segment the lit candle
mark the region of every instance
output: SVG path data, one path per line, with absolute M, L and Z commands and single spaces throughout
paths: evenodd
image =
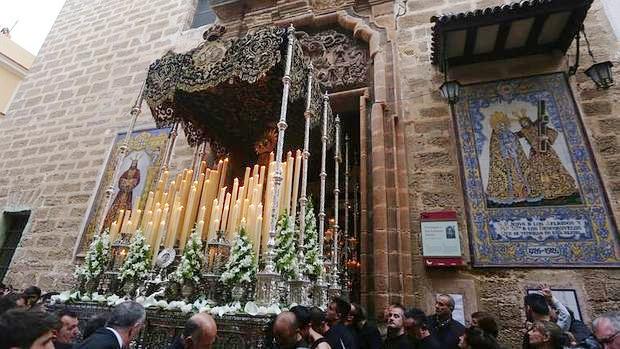
M 294 160 L 292 156 L 291 157 L 291 152 L 288 152 L 288 156 L 286 168 L 285 183 L 284 205 L 283 210 L 288 214 L 290 213 L 290 209 L 292 190 L 292 184 L 294 165 Z
M 195 232 L 196 232 L 200 235 L 204 228 L 204 222 L 205 221 L 201 220 L 196 224 Z
M 258 261 L 259 252 L 260 246 L 260 241 L 262 234 L 261 230 L 263 217 L 261 213 L 263 208 L 261 203 L 260 205 L 259 203 L 257 211 L 258 217 L 257 217 L 255 226 L 254 231 L 255 231 L 254 236 L 255 236 L 254 241 L 255 241 L 253 247 L 254 247 L 254 251 L 257 261 Z
M 255 231 L 255 225 L 257 217 L 256 212 L 256 205 L 252 204 L 251 203 L 248 209 L 247 224 L 246 230 L 248 234 L 248 236 L 251 240 L 255 240 L 256 238 L 254 233 Z
M 188 205 L 185 212 L 183 223 L 180 234 L 180 249 L 184 248 L 189 232 L 192 228 L 194 221 L 192 218 L 194 210 L 196 203 L 195 199 L 197 194 L 197 190 L 195 186 L 192 186 L 189 196 L 188 201 Z
M 153 217 L 153 225 L 149 241 L 151 247 L 154 247 L 159 229 L 160 222 L 162 213 L 162 209 L 158 206 L 161 204 L 157 203 L 157 207 L 155 213 Z
M 119 226 L 116 220 L 115 222 L 112 222 L 109 232 L 110 236 L 110 241 L 113 242 L 116 240 L 118 234 Z
M 216 231 L 215 224 L 216 216 L 218 209 L 218 203 L 219 203 L 218 199 L 214 199 L 210 216 L 212 220 L 210 221 L 209 230 L 208 240 L 210 240 L 216 237 Z
M 228 235 L 237 231 L 237 222 L 239 211 L 240 201 L 238 200 L 237 199 L 233 207 L 230 219 L 228 223 L 227 231 Z
M 250 177 L 250 167 L 246 167 L 243 181 L 242 185 L 243 184 L 247 189 L 248 183 L 248 181 Z M 244 197 L 243 199 L 245 199 Z
M 159 252 L 162 238 L 165 233 L 166 227 L 166 220 L 162 221 L 161 222 L 153 248 L 153 251 L 152 266 L 155 266 L 156 262 L 157 256 Z
M 197 233 L 198 232 L 201 239 L 205 239 L 206 238 L 204 230 L 204 220 L 203 218 L 205 214 L 206 208 L 206 206 L 202 206 L 199 211 L 197 221 L 203 221 L 203 228 L 200 230 L 196 229 Z
M 302 159 L 301 151 L 297 150 L 295 161 L 293 179 L 293 190 L 291 202 L 291 216 L 296 218 L 297 203 L 299 191 L 300 178 Z
M 220 230 L 225 231 L 227 231 L 227 227 L 228 215 L 230 207 L 231 194 L 227 192 L 226 197 L 224 204 L 221 221 L 221 226 Z
M 151 245 L 152 233 L 153 227 L 153 221 L 149 221 L 146 226 L 146 227 L 145 231 L 143 235 L 145 239 L 147 244 Z
M 228 163 L 229 162 L 228 158 L 226 158 L 223 163 L 221 175 L 219 183 L 219 186 L 220 188 L 224 186 L 226 182 L 226 178 Z

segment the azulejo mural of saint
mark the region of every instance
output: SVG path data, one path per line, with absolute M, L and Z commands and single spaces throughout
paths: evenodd
M 529 266 L 533 267 L 553 265 L 576 266 L 620 265 L 620 257 L 615 253 L 617 232 L 611 217 L 607 199 L 590 152 L 589 144 L 565 75 L 559 73 L 467 85 L 463 87 L 462 95 L 455 107 L 461 152 L 469 231 L 474 266 Z
M 578 187 L 569 153 L 558 122 L 554 123 L 550 121 L 553 117 L 547 113 L 544 100 L 535 101 L 513 101 L 509 103 L 491 103 L 480 109 L 480 128 L 476 134 L 476 138 L 482 149 L 479 159 L 486 184 L 487 206 L 492 207 L 512 207 L 580 204 L 581 200 Z M 536 115 L 535 119 L 530 115 Z

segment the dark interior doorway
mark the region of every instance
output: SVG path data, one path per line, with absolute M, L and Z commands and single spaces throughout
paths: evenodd
M 16 249 L 21 239 L 24 230 L 28 222 L 31 212 L 29 209 L 24 211 L 14 212 L 4 212 L 2 218 L 2 227 L 0 227 L 0 281 L 3 281 L 7 272 Z

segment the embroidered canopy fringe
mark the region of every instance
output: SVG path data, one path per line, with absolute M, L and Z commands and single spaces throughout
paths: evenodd
M 225 40 L 221 37 L 224 27 L 216 26 L 205 33 L 205 41 L 195 48 L 185 53 L 175 53 L 170 51 L 150 65 L 146 81 L 145 98 L 158 128 L 168 127 L 179 121 L 191 146 L 207 141 L 214 147 L 229 150 L 252 149 L 252 145 L 262 137 L 267 130 L 275 128 L 280 114 L 283 72 L 288 41 L 285 29 L 268 26 L 237 39 Z M 304 54 L 300 44 L 296 41 L 293 51 L 288 113 L 287 147 L 302 147 L 304 127 L 309 59 Z M 315 77 L 313 83 L 310 107 L 311 128 L 321 124 L 323 103 L 321 86 Z M 328 110 L 329 139 L 327 143 L 332 144 L 334 134 L 332 110 Z M 321 132 L 313 132 L 316 137 Z M 310 143 L 321 144 L 317 141 Z

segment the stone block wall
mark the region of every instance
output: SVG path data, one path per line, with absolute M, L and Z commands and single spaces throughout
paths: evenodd
M 168 50 L 185 45 L 195 46 L 201 39 L 202 30 L 188 30 L 196 6 L 193 0 L 162 0 L 149 2 L 120 0 L 93 1 L 89 0 L 68 0 L 62 9 L 29 74 L 17 93 L 6 117 L 0 120 L 0 209 L 7 211 L 32 210 L 32 214 L 15 254 L 5 282 L 21 287 L 36 284 L 47 290 L 67 289 L 72 283 L 73 260 L 72 252 L 79 237 L 83 218 L 86 214 L 90 197 L 95 192 L 98 178 L 115 135 L 126 130 L 130 121 L 129 112 L 138 94 L 149 64 Z M 192 151 L 184 143 L 180 134 L 172 164 L 173 172 L 191 164 Z M 145 102 L 136 129 L 154 126 Z
M 426 269 L 422 264 L 419 216 L 421 212 L 432 210 L 456 210 L 463 235 L 462 242 L 466 260 L 470 260 L 464 199 L 459 170 L 457 145 L 454 140 L 454 127 L 448 105 L 439 95 L 438 89 L 444 78 L 430 62 L 431 16 L 450 12 L 454 13 L 503 4 L 509 1 L 445 1 L 409 0 L 407 13 L 398 19 L 397 40 L 403 104 L 403 119 L 406 141 L 411 225 L 415 304 L 434 313 L 434 294 L 444 292 L 465 294 L 465 314 L 478 310 L 488 311 L 501 317 L 503 340 L 514 348 L 520 343 L 525 319 L 522 303 L 526 288 L 536 287 L 542 282 L 548 282 L 552 287 L 576 289 L 582 310 L 587 320 L 604 311 L 618 309 L 620 273 L 617 269 L 480 269 L 467 268 L 449 271 L 435 271 Z M 620 196 L 618 181 L 620 177 L 619 153 L 620 109 L 617 103 L 620 96 L 620 87 L 613 87 L 608 90 L 597 90 L 583 71 L 592 64 L 586 50 L 582 44 L 581 67 L 576 76 L 571 78 L 571 86 L 582 113 L 582 117 L 616 222 L 620 216 Z M 449 76 L 464 83 L 487 81 L 565 70 L 574 60 L 574 47 L 568 50 L 569 62 L 563 57 L 538 56 L 493 63 L 485 63 L 453 69 Z M 599 0 L 595 0 L 589 12 L 585 25 L 592 48 L 598 61 L 611 60 L 616 66 L 620 57 L 620 43 L 614 35 Z M 617 68 L 613 71 L 618 78 L 620 72 Z

